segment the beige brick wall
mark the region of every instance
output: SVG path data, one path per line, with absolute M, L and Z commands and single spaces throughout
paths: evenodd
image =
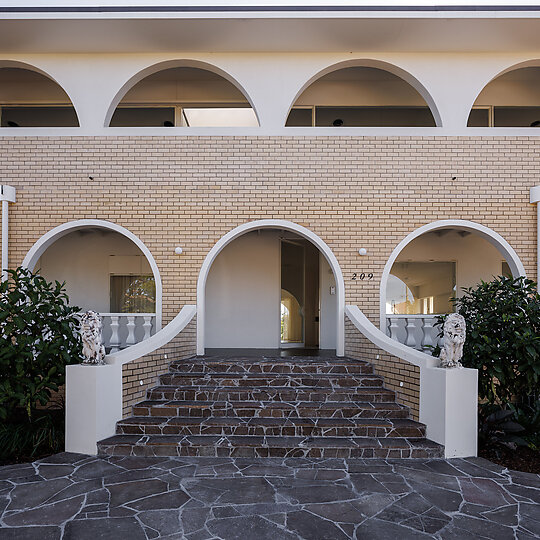
M 346 316 L 345 331 L 345 354 L 349 357 L 365 360 L 373 364 L 375 373 L 384 377 L 384 386 L 396 392 L 396 402 L 409 407 L 412 419 L 419 420 L 420 372 L 419 368 L 378 348 L 360 333 Z
M 415 228 L 440 219 L 468 219 L 494 229 L 513 246 L 530 276 L 536 276 L 536 208 L 528 202 L 530 187 L 539 184 L 540 156 L 540 137 L 196 137 L 167 137 L 148 137 L 0 138 L 1 163 L 0 181 L 17 187 L 17 204 L 11 205 L 10 242 L 11 267 L 19 264 L 34 242 L 51 228 L 73 219 L 91 218 L 110 220 L 137 234 L 154 255 L 163 279 L 164 323 L 170 321 L 183 305 L 196 303 L 196 281 L 204 257 L 219 238 L 238 225 L 251 220 L 269 218 L 289 220 L 309 228 L 327 243 L 335 254 L 344 273 L 347 304 L 356 304 L 378 326 L 380 280 L 384 265 L 395 246 Z M 351 281 L 353 272 L 373 272 L 373 281 Z M 358 247 L 366 247 L 367 257 L 358 256 Z M 181 256 L 173 254 L 177 245 L 185 250 Z
M 123 418 L 131 415 L 131 409 L 133 405 L 145 399 L 147 389 L 156 385 L 159 375 L 167 372 L 171 361 L 187 358 L 196 354 L 196 324 L 194 318 L 184 330 L 166 345 L 150 354 L 122 366 L 123 412 Z

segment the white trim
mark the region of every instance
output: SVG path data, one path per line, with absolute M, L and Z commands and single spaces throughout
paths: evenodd
M 124 227 L 108 221 L 96 219 L 83 219 L 65 223 L 54 228 L 46 233 L 37 240 L 26 255 L 21 265 L 33 271 L 39 259 L 47 249 L 49 247 L 60 238 L 74 231 L 89 227 L 96 228 L 104 228 L 121 234 L 129 239 L 142 251 L 149 263 L 155 280 L 156 290 L 156 331 L 161 330 L 162 320 L 162 283 L 159 270 L 156 262 L 150 251 L 142 241 L 134 234 Z
M 526 277 L 524 266 L 515 251 L 503 237 L 491 229 L 478 223 L 466 220 L 439 220 L 420 227 L 405 237 L 393 250 L 384 268 L 381 279 L 380 286 L 380 329 L 384 331 L 386 323 L 386 292 L 388 277 L 395 261 L 403 249 L 412 241 L 425 233 L 440 229 L 451 228 L 472 232 L 477 234 L 492 244 L 504 257 L 507 262 L 514 277 L 521 276 Z
M 131 346 L 121 351 L 107 355 L 105 359 L 107 364 L 124 364 L 142 357 L 153 352 L 168 343 L 184 329 L 194 317 L 196 312 L 196 306 L 192 305 L 185 305 L 170 323 L 168 323 L 165 327 L 149 338 Z
M 337 306 L 337 329 L 336 352 L 337 356 L 343 356 L 345 335 L 344 326 L 345 300 L 345 286 L 342 272 L 337 259 L 327 244 L 318 236 L 307 228 L 287 220 L 267 219 L 248 222 L 237 227 L 221 237 L 208 253 L 201 267 L 197 284 L 197 355 L 203 355 L 205 348 L 205 291 L 208 275 L 212 264 L 221 250 L 238 237 L 248 232 L 260 229 L 279 229 L 294 232 L 305 238 L 317 247 L 327 260 L 334 274 L 336 280 Z

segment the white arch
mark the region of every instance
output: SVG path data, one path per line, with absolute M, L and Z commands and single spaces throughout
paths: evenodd
M 78 112 L 77 107 L 69 93 L 66 90 L 56 79 L 44 70 L 26 62 L 9 60 L 0 60 L 0 69 L 5 68 L 16 68 L 34 72 L 39 74 L 54 82 L 66 95 L 69 99 L 70 103 L 74 110 L 77 118 L 78 128 L 81 125 Z
M 108 108 L 104 123 L 104 127 L 109 127 L 113 115 L 118 105 L 128 91 L 145 78 L 153 74 L 167 69 L 187 67 L 209 71 L 222 77 L 236 87 L 244 96 L 249 103 L 255 114 L 258 122 L 260 126 L 259 116 L 252 100 L 241 84 L 225 71 L 214 65 L 200 60 L 182 59 L 169 60 L 152 64 L 141 70 L 135 74 L 118 90 Z
M 208 275 L 211 267 L 218 254 L 232 241 L 245 233 L 259 229 L 281 229 L 296 233 L 305 238 L 315 245 L 324 256 L 329 264 L 334 274 L 336 281 L 337 309 L 337 335 L 336 352 L 337 356 L 344 356 L 344 343 L 345 333 L 344 328 L 345 288 L 343 275 L 337 259 L 327 244 L 317 235 L 305 227 L 286 220 L 269 219 L 248 222 L 237 227 L 221 237 L 208 253 L 201 267 L 197 284 L 197 355 L 203 355 L 205 348 L 205 292 Z
M 25 256 L 22 265 L 32 271 L 40 258 L 49 246 L 64 236 L 72 232 L 88 227 L 107 229 L 121 234 L 129 239 L 140 249 L 147 259 L 154 275 L 156 290 L 156 332 L 161 329 L 162 321 L 162 283 L 157 263 L 149 250 L 143 242 L 134 234 L 124 227 L 108 221 L 96 219 L 82 219 L 65 223 L 54 228 L 46 233 L 40 238 L 35 243 Z
M 307 88 L 324 76 L 328 74 L 342 69 L 354 67 L 365 67 L 376 68 L 393 74 L 402 79 L 415 89 L 424 99 L 432 114 L 437 127 L 442 127 L 442 122 L 441 115 L 435 102 L 431 95 L 421 82 L 407 71 L 393 64 L 380 60 L 358 58 L 360 59 L 352 59 L 333 64 L 320 71 L 311 77 L 300 89 L 296 94 L 289 108 L 283 126 L 286 122 L 291 110 L 298 99 Z
M 482 84 L 480 90 L 476 94 L 473 100 L 470 104 L 468 118 L 476 101 L 487 86 L 503 75 L 516 70 L 524 68 L 533 67 L 540 67 L 540 59 L 536 57 L 528 60 L 513 64 L 501 70 L 495 75 L 491 75 L 490 78 L 485 80 Z
M 412 232 L 399 243 L 392 252 L 384 268 L 380 285 L 380 329 L 384 331 L 386 323 L 386 292 L 388 277 L 395 261 L 403 249 L 412 241 L 425 233 L 440 229 L 452 228 L 475 233 L 489 242 L 503 255 L 507 262 L 514 277 L 522 276 L 526 277 L 524 266 L 515 251 L 503 237 L 491 229 L 478 223 L 466 220 L 441 220 L 424 225 Z

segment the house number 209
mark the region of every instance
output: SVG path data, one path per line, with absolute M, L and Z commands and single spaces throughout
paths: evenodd
M 352 279 L 353 281 L 358 280 L 372 280 L 374 276 L 373 273 L 367 273 L 361 272 L 363 273 L 353 273 L 352 275 Z

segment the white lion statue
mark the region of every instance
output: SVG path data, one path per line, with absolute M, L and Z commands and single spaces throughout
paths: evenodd
M 461 360 L 463 353 L 463 348 L 466 336 L 466 324 L 463 316 L 456 313 L 452 313 L 447 316 L 443 326 L 444 344 L 439 357 L 441 361 L 440 367 L 445 368 L 462 368 Z
M 102 318 L 96 311 L 88 310 L 81 316 L 80 331 L 83 343 L 83 355 L 84 357 L 83 364 L 105 365 L 105 350 L 102 339 L 102 333 L 103 325 Z

